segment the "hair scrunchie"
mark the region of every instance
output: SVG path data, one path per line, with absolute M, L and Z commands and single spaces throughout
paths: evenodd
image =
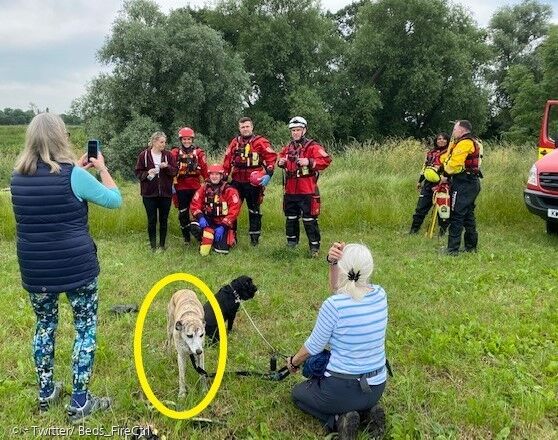
M 360 277 L 360 271 L 357 271 L 356 274 L 352 268 L 348 273 L 348 280 L 356 282 L 358 282 L 358 281 Z

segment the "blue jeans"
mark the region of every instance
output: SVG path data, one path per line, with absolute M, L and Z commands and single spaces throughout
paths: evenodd
M 86 392 L 91 376 L 96 346 L 97 311 L 98 305 L 98 292 L 97 277 L 93 281 L 82 287 L 66 292 L 67 297 L 73 310 L 75 335 L 72 358 L 73 384 L 73 393 L 79 393 Z M 33 343 L 33 353 L 39 384 L 40 397 L 46 397 L 52 392 L 54 383 L 53 378 L 55 350 L 55 335 L 58 322 L 58 303 L 59 293 L 37 293 L 29 292 L 31 303 L 37 318 L 37 323 Z

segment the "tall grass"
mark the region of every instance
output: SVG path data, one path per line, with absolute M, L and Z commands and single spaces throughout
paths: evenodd
M 319 183 L 322 199 L 322 213 L 319 222 L 328 228 L 367 228 L 372 225 L 390 228 L 407 228 L 417 196 L 415 185 L 424 155 L 424 147 L 416 140 L 394 140 L 381 144 L 373 143 L 355 144 L 338 155 L 334 155 L 333 164 L 320 175 Z M 502 148 L 496 145 L 492 145 L 484 152 L 482 190 L 478 200 L 478 219 L 498 225 L 516 225 L 524 228 L 539 222 L 525 210 L 522 194 L 529 169 L 536 156 L 536 152 L 512 146 Z M 144 211 L 137 183 L 119 181 L 124 198 L 124 208 L 117 211 L 108 211 L 95 206 L 91 207 L 90 224 L 93 233 L 103 237 L 118 236 L 124 233 L 143 231 L 145 224 Z M 278 169 L 265 194 L 264 212 L 266 230 L 279 230 L 283 228 L 281 173 Z M 13 238 L 15 233 L 13 217 L 7 208 L 0 210 L 0 237 Z M 0 198 L 0 207 L 9 207 L 9 197 L 5 192 Z M 178 234 L 178 223 L 172 222 L 172 232 Z M 219 157 L 209 159 L 219 161 Z

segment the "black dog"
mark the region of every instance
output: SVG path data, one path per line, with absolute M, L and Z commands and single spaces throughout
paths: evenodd
M 248 300 L 254 297 L 257 289 L 250 277 L 246 276 L 240 276 L 227 285 L 223 286 L 215 296 L 219 304 L 225 321 L 227 325 L 227 330 L 229 333 L 232 329 L 234 320 L 240 305 L 240 300 Z M 219 338 L 216 316 L 211 306 L 208 301 L 204 306 L 206 336 L 210 338 L 211 342 L 217 342 Z

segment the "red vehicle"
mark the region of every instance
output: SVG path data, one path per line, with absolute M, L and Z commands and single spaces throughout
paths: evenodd
M 524 191 L 524 200 L 529 211 L 545 219 L 547 233 L 552 234 L 558 234 L 558 120 L 558 100 L 549 100 L 546 104 L 540 131 L 538 148 L 539 152 L 539 160 L 532 166 L 527 183 L 527 187 Z M 552 133 L 555 139 L 551 138 Z M 555 130 L 551 133 L 551 129 Z

